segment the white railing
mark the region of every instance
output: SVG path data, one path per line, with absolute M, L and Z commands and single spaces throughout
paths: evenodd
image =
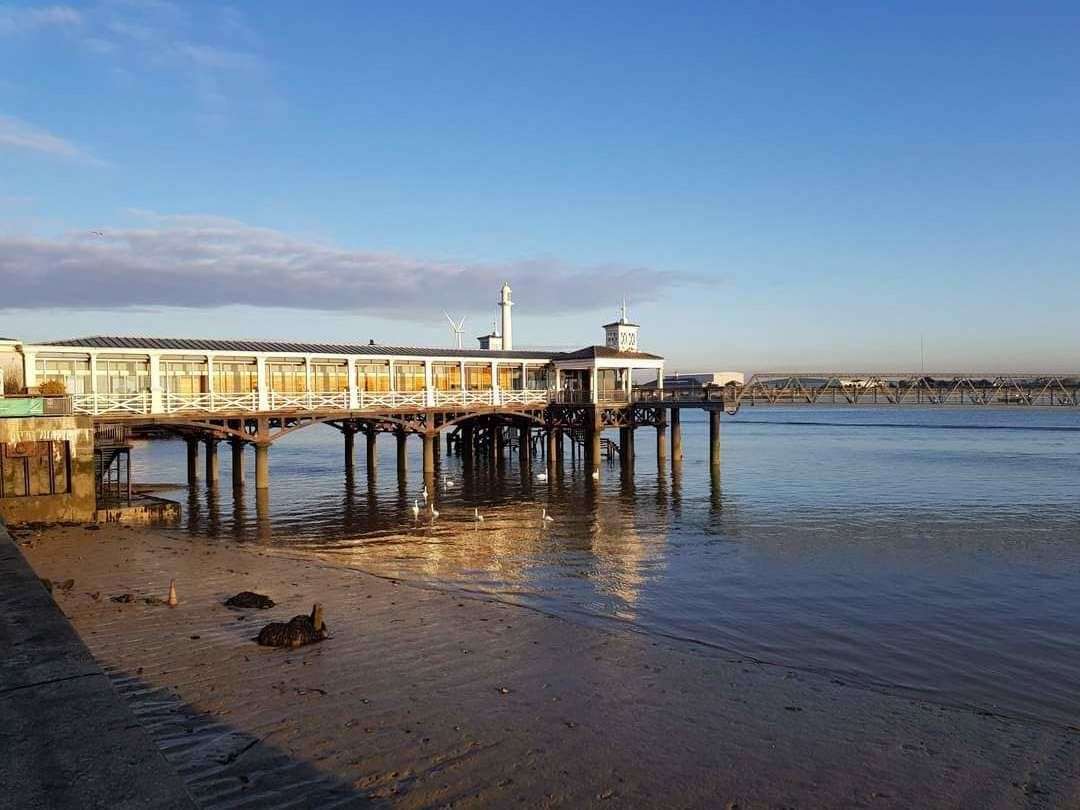
M 332 393 L 312 392 L 270 392 L 268 399 L 270 409 L 292 409 L 311 410 L 328 408 L 335 409 L 349 409 L 349 392 Z
M 494 391 L 490 390 L 483 390 L 445 391 L 435 390 L 434 402 L 435 406 L 455 406 L 490 405 L 494 404 Z
M 151 395 L 147 392 L 124 394 L 77 394 L 72 396 L 74 412 L 94 415 L 110 413 L 127 414 L 146 414 L 151 412 Z
M 500 390 L 500 398 L 502 404 L 545 404 L 548 400 L 548 392 L 545 390 Z
M 204 412 L 213 410 L 212 394 L 206 393 L 173 393 L 167 392 L 162 395 L 162 399 L 164 411 L 168 413 L 190 411 L 197 411 Z
M 410 407 L 424 408 L 427 403 L 427 391 L 418 391 L 414 392 L 359 392 L 359 405 L 360 409 Z
M 462 407 L 546 404 L 554 393 L 546 390 L 487 390 L 448 391 L 436 390 L 405 392 L 357 392 L 355 402 L 359 410 L 440 407 Z M 160 395 L 162 413 L 206 412 L 257 412 L 260 408 L 258 392 L 234 393 L 223 392 L 205 393 L 183 393 L 165 392 Z M 78 394 L 71 396 L 75 413 L 95 415 L 149 414 L 153 412 L 154 395 L 148 392 L 133 394 Z M 265 396 L 269 410 L 351 410 L 350 392 L 323 393 L 317 392 L 270 392 Z

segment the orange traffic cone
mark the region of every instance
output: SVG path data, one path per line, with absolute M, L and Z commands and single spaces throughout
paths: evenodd
M 168 597 L 166 603 L 170 607 L 177 607 L 178 602 L 175 585 L 175 580 L 171 580 L 170 584 Z

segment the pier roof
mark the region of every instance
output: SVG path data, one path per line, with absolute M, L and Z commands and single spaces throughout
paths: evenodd
M 595 345 L 574 351 L 554 355 L 554 359 L 563 360 L 610 359 L 636 359 L 663 360 L 661 356 L 649 353 L 621 351 L 607 346 Z
M 563 352 L 527 350 L 495 351 L 478 349 L 460 349 L 449 347 L 409 347 L 368 344 L 295 343 L 290 342 L 187 338 L 129 337 L 122 336 L 93 336 L 80 338 L 46 341 L 35 345 L 42 346 L 161 351 L 250 352 L 275 354 L 288 353 L 387 356 L 503 358 L 549 360 L 565 356 Z

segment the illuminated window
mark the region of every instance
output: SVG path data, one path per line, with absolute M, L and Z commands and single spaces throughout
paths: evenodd
M 222 393 L 249 393 L 257 390 L 257 367 L 255 359 L 214 359 L 214 383 L 216 391 Z
M 526 387 L 530 390 L 546 390 L 549 386 L 549 365 L 531 365 L 526 367 Z
M 98 394 L 133 394 L 147 392 L 150 387 L 149 361 L 145 358 L 98 357 L 96 364 L 97 379 L 96 388 Z
M 270 391 L 284 393 L 303 393 L 307 391 L 307 374 L 306 367 L 303 362 L 296 362 L 280 361 L 267 364 Z
M 522 367 L 519 365 L 499 365 L 498 370 L 499 388 L 503 390 L 522 390 Z
M 492 387 L 492 372 L 490 364 L 466 364 L 465 369 L 465 380 L 467 390 L 490 390 Z
M 161 370 L 164 392 L 174 394 L 195 394 L 208 392 L 208 372 L 206 359 L 176 359 L 162 359 Z
M 394 391 L 409 392 L 424 391 L 425 387 L 424 367 L 422 363 L 395 363 L 394 368 Z
M 432 369 L 433 383 L 435 390 L 446 391 L 457 391 L 461 390 L 461 367 L 459 363 L 434 363 Z
M 390 390 L 389 361 L 358 364 L 357 370 L 358 390 L 366 392 L 386 392 Z
M 62 383 L 67 394 L 85 394 L 91 392 L 91 385 L 90 362 L 88 357 L 74 358 L 60 358 L 38 357 L 35 362 L 37 381 L 38 386 L 48 381 L 56 381 Z
M 314 390 L 321 393 L 340 393 L 348 390 L 348 363 L 323 363 L 317 362 L 313 364 Z

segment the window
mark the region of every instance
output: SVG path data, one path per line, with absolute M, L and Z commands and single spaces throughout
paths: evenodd
M 303 393 L 307 391 L 307 373 L 306 366 L 301 362 L 287 362 L 283 361 L 267 363 L 270 391 L 282 393 Z
M 96 371 L 97 375 L 96 390 L 98 394 L 134 394 L 147 392 L 150 388 L 149 361 L 145 358 L 115 358 L 99 357 L 96 362 Z
M 39 441 L 35 442 L 0 443 L 0 498 L 61 494 L 70 492 L 70 454 L 69 443 L 65 441 Z
M 523 371 L 521 365 L 499 365 L 498 372 L 499 388 L 503 390 L 522 390 L 522 377 Z
M 208 392 L 208 371 L 206 359 L 172 359 L 162 361 L 161 366 L 164 392 L 171 394 L 199 394 Z
M 545 365 L 531 365 L 526 367 L 526 387 L 530 390 L 545 390 L 549 388 L 549 366 Z
M 389 362 L 382 362 L 358 364 L 357 370 L 358 390 L 365 392 L 386 392 L 390 390 Z
M 399 363 L 394 365 L 394 391 L 407 392 L 423 391 L 425 387 L 424 367 L 422 363 Z
M 348 390 L 348 363 L 313 363 L 314 391 L 325 393 L 340 393 Z
M 492 371 L 491 364 L 466 364 L 465 371 L 466 378 L 465 378 L 467 390 L 490 390 L 492 387 Z
M 215 376 L 214 380 L 215 390 L 221 393 L 249 393 L 257 390 L 257 365 L 253 359 L 216 359 L 214 363 Z
M 35 366 L 38 386 L 48 381 L 58 381 L 64 385 L 67 394 L 85 394 L 91 392 L 91 385 L 90 362 L 88 356 L 75 358 L 58 358 L 40 357 L 36 359 Z
M 441 391 L 460 391 L 462 387 L 461 382 L 461 367 L 459 363 L 434 363 L 432 368 L 433 384 L 435 389 Z

